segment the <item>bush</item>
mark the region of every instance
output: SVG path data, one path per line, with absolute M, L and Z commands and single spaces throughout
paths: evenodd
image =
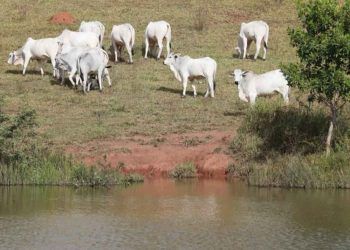
M 170 172 L 170 177 L 178 179 L 188 178 L 192 178 L 196 177 L 196 169 L 194 164 L 190 162 L 188 163 L 184 163 L 176 166 L 175 169 Z
M 233 140 L 230 147 L 232 152 L 238 160 L 237 164 L 228 166 L 227 173 L 232 176 L 238 176 L 247 178 L 249 185 L 282 187 L 315 188 L 350 188 L 350 135 L 349 130 L 344 121 L 339 121 L 337 133 L 334 141 L 335 145 L 334 147 L 335 151 L 328 159 L 323 152 L 324 137 L 327 132 L 326 116 L 320 111 L 309 111 L 292 107 L 279 107 L 262 103 L 249 110 L 246 117 L 238 131 L 237 137 Z

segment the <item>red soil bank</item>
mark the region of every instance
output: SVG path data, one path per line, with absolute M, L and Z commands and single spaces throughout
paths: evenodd
M 113 140 L 99 141 L 92 141 L 85 144 L 73 145 L 67 148 L 67 152 L 88 165 L 101 165 L 114 168 L 119 166 L 126 173 L 140 173 L 150 178 L 167 177 L 170 171 L 174 169 L 176 165 L 187 162 L 193 162 L 196 167 L 198 176 L 203 177 L 213 177 L 218 178 L 225 177 L 226 168 L 233 160 L 227 152 L 229 144 L 232 138 L 232 132 L 214 131 L 168 135 L 157 138 L 153 138 L 138 136 Z
M 75 21 L 75 19 L 70 13 L 66 12 L 60 12 L 51 17 L 50 22 L 56 24 L 73 24 Z

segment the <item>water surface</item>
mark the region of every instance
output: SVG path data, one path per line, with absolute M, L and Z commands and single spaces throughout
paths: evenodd
M 159 180 L 126 188 L 118 187 L 109 189 L 103 188 L 31 187 L 0 187 L 0 249 L 113 249 L 117 248 L 130 249 L 150 249 L 159 248 L 184 249 L 350 249 L 350 191 L 342 190 L 314 191 L 274 189 L 248 187 L 242 183 L 208 180 L 178 182 L 166 180 Z

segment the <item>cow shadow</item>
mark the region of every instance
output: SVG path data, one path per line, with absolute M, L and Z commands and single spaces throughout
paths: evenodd
M 165 87 L 160 87 L 155 90 L 160 91 L 176 94 L 181 95 L 182 95 L 182 89 L 176 89 Z M 193 96 L 193 90 L 187 90 L 186 93 L 186 95 L 191 96 Z M 197 91 L 197 96 L 204 96 L 204 93 L 202 92 Z
M 22 72 L 24 71 L 20 70 L 6 70 L 5 73 L 8 74 L 22 75 Z M 41 75 L 40 70 L 26 70 L 26 74 L 34 75 L 38 74 L 36 75 Z M 46 73 L 45 71 L 44 73 Z

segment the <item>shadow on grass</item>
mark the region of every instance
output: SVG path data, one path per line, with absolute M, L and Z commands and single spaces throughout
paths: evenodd
M 160 91 L 161 91 L 170 93 L 182 95 L 182 89 L 176 89 L 165 87 L 160 87 L 155 90 Z M 191 90 L 187 90 L 186 93 L 187 96 L 193 96 L 193 91 Z M 200 96 L 204 96 L 204 93 L 197 91 L 197 97 Z
M 242 111 L 230 112 L 226 111 L 222 114 L 225 116 L 244 116 L 246 113 Z
M 5 73 L 8 74 L 22 75 L 22 69 L 18 70 L 6 70 Z M 40 70 L 26 70 L 26 76 L 27 74 L 34 75 L 41 75 Z M 45 72 L 44 72 L 44 73 L 48 74 Z

